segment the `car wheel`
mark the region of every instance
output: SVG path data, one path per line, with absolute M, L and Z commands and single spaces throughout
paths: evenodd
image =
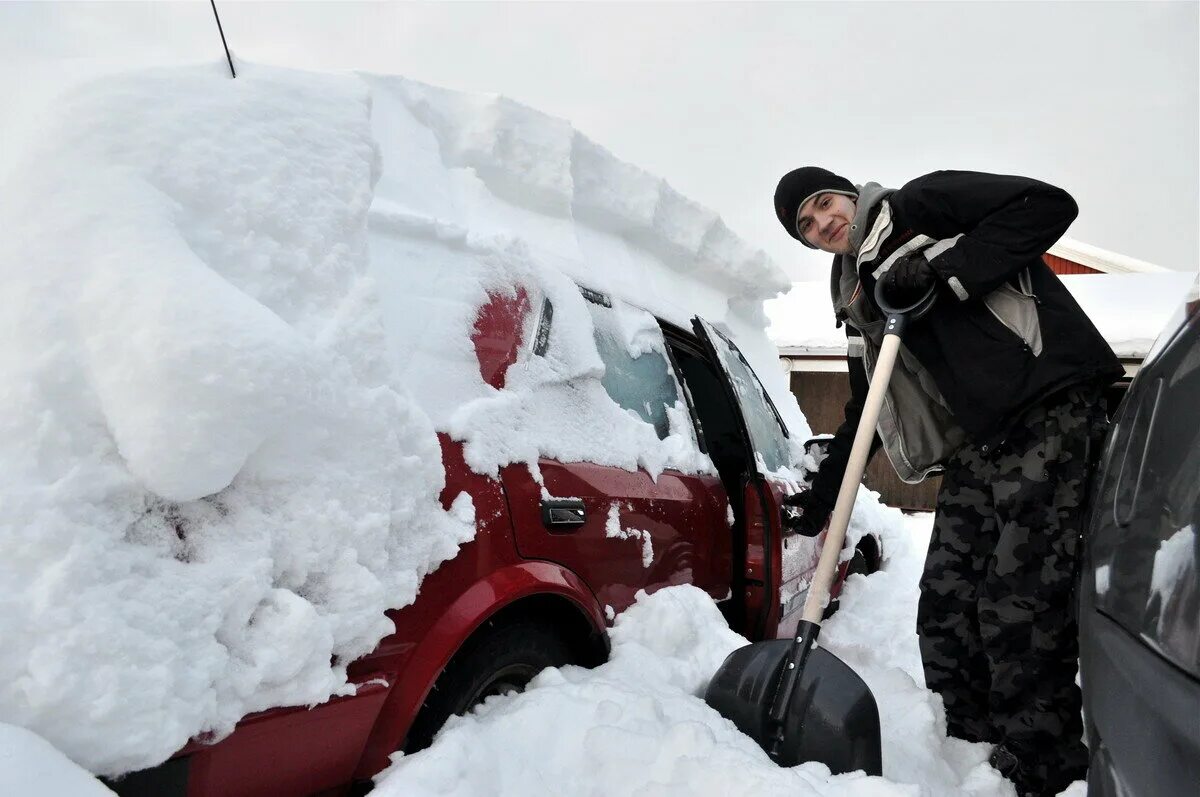
M 869 534 L 860 539 L 856 547 L 855 558 L 862 557 L 861 575 L 869 575 L 879 571 L 882 566 L 882 557 L 880 540 L 876 536 Z
M 847 566 L 846 576 L 847 580 L 850 575 L 857 574 L 866 576 L 878 571 L 876 564 L 877 560 L 867 549 L 868 541 L 864 538 L 855 549 L 854 553 Z M 831 600 L 823 613 L 823 620 L 828 619 L 834 615 L 840 607 L 840 597 Z M 874 542 L 869 543 L 872 547 Z
M 571 648 L 563 638 L 545 625 L 530 619 L 518 619 L 484 628 L 469 640 L 442 672 L 418 714 L 404 744 L 405 753 L 413 753 L 428 746 L 450 716 L 464 714 L 491 696 L 523 691 L 530 680 L 544 668 L 562 666 L 572 662 Z
M 856 548 L 852 557 L 847 567 L 846 577 L 857 574 L 865 576 L 869 575 L 875 571 L 861 544 Z

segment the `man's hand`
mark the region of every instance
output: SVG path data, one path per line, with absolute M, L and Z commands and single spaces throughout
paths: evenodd
M 832 504 L 813 490 L 805 490 L 784 498 L 782 513 L 783 524 L 786 530 L 792 531 L 806 537 L 815 537 L 825 528 L 833 508 Z
M 906 254 L 895 261 L 884 277 L 886 284 L 886 295 L 900 299 L 919 299 L 937 279 L 937 275 L 922 252 L 917 251 Z

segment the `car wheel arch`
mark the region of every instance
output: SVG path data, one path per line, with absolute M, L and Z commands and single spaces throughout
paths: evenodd
M 441 652 L 437 656 L 413 655 L 397 676 L 396 684 L 381 710 L 355 775 L 356 779 L 368 779 L 387 766 L 390 753 L 401 748 L 416 716 L 442 673 L 471 640 L 496 622 L 523 617 L 536 617 L 562 630 L 580 663 L 593 664 L 602 662 L 608 655 L 608 638 L 602 609 L 588 586 L 571 571 L 552 562 L 526 561 L 494 571 L 463 589 L 457 598 L 440 613 L 417 648 Z M 481 600 L 481 596 L 504 594 L 508 597 L 502 602 Z

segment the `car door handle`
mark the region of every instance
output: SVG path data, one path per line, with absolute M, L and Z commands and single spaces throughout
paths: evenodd
M 567 498 L 569 499 L 546 499 L 541 502 L 541 512 L 543 523 L 548 529 L 559 531 L 569 531 L 584 525 L 586 521 L 586 511 L 584 503 L 581 499 Z

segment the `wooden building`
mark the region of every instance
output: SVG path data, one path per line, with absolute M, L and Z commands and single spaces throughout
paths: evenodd
M 1190 282 L 1188 274 L 1173 271 L 1064 238 L 1043 257 L 1046 263 L 1061 276 L 1121 358 L 1126 370 L 1126 383 L 1131 379 L 1156 335 Z M 833 433 L 842 422 L 844 406 L 849 397 L 844 331 L 835 329 L 827 282 L 798 283 L 788 296 L 768 302 L 766 310 L 771 321 L 769 332 L 778 347 L 782 366 L 789 375 L 790 386 L 815 435 Z M 935 477 L 916 485 L 905 484 L 895 474 L 882 451 L 871 461 L 863 482 L 881 493 L 884 503 L 902 508 L 928 511 L 934 508 L 940 479 Z M 1130 280 L 1137 281 L 1142 300 L 1136 312 L 1139 327 L 1134 335 L 1126 328 L 1103 323 L 1098 316 L 1118 315 L 1095 295 L 1100 292 L 1120 296 L 1132 286 Z M 1099 279 L 1091 290 L 1080 282 L 1084 275 L 1132 275 L 1123 284 Z M 1133 275 L 1163 274 L 1144 281 Z M 1097 293 L 1095 287 L 1110 288 Z

